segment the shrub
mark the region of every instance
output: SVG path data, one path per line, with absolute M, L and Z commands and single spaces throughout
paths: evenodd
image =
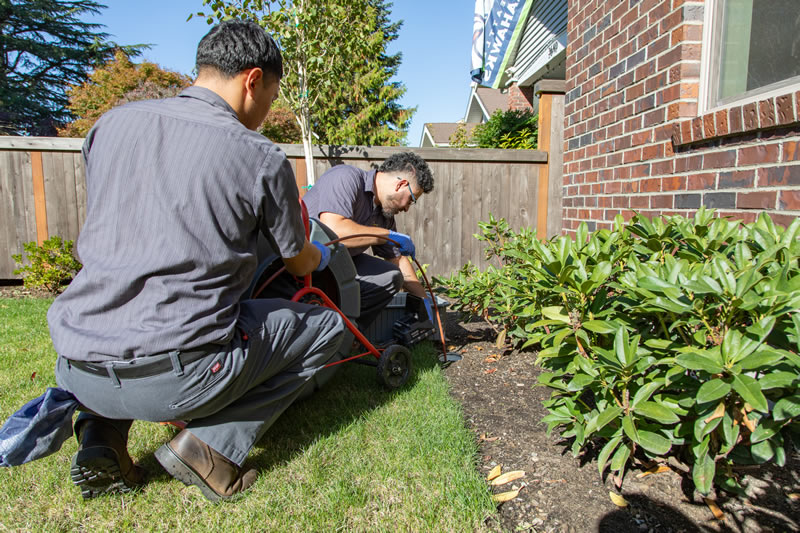
M 539 347 L 537 362 L 545 369 L 538 382 L 553 389 L 543 423 L 571 442 L 574 456 L 596 444 L 601 475 L 608 466 L 621 480 L 629 462 L 667 461 L 690 470 L 696 489 L 707 495 L 715 485 L 730 491 L 740 490 L 735 465 L 773 461 L 782 466 L 791 443 L 800 433 L 800 224 L 797 219 L 786 229 L 774 225 L 768 214 L 747 225 L 715 217 L 712 211 L 700 209 L 692 220 L 678 216 L 650 219 L 637 215 L 627 224 L 618 216 L 613 229 L 588 233 L 585 223 L 580 226 L 575 240 L 561 236 L 543 244 L 527 229 L 514 234 L 502 219 L 482 223 L 479 239 L 488 243 L 487 256 L 499 259 L 500 265 L 480 272 L 471 264 L 444 281 L 449 296 L 460 299 L 455 308 L 482 315 L 519 347 Z
M 35 242 L 27 242 L 23 246 L 29 265 L 24 265 L 23 254 L 13 254 L 12 259 L 22 267 L 13 271 L 14 275 L 22 275 L 25 288 L 32 289 L 43 288 L 54 294 L 58 294 L 63 284 L 72 279 L 77 272 L 83 267 L 73 254 L 74 241 L 70 240 L 63 241 L 60 237 L 54 236 L 43 242 L 41 247 Z

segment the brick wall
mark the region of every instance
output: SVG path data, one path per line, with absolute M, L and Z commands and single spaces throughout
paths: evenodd
M 533 86 L 520 87 L 515 81 L 508 89 L 508 103 L 509 109 L 514 110 L 532 109 L 534 100 Z
M 609 226 L 618 213 L 629 219 L 635 211 L 651 216 L 670 214 L 690 215 L 701 205 L 717 208 L 721 215 L 752 222 L 761 211 L 767 211 L 776 222 L 786 225 L 800 213 L 800 91 L 699 116 L 698 107 L 704 4 L 703 0 L 568 0 L 568 36 L 566 74 L 563 211 L 563 231 L 571 234 L 581 221 L 587 221 L 591 230 Z

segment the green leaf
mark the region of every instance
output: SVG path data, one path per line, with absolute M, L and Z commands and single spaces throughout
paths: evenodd
M 759 379 L 759 384 L 762 391 L 780 388 L 791 387 L 800 377 L 795 373 L 783 371 L 778 371 L 766 374 Z
M 800 395 L 796 394 L 795 395 L 783 398 L 774 405 L 772 413 L 773 419 L 777 421 L 787 420 L 796 417 L 800 416 Z
M 771 438 L 781 429 L 782 425 L 773 421 L 768 419 L 760 421 L 760 422 L 753 433 L 751 434 L 750 439 L 751 445 Z
M 542 313 L 546 318 L 567 324 L 570 324 L 570 317 L 564 311 L 563 306 L 551 306 L 542 308 Z
M 706 454 L 700 461 L 696 461 L 693 468 L 692 475 L 696 489 L 702 494 L 707 495 L 710 491 L 715 475 L 715 463 L 712 457 Z
M 613 333 L 618 330 L 620 326 L 611 322 L 598 320 L 590 320 L 582 323 L 581 326 L 586 329 L 593 332 L 603 334 L 608 334 Z
M 624 444 L 626 445 L 621 446 L 614 455 L 611 462 L 611 471 L 618 471 L 623 470 L 628 459 L 630 457 L 631 449 L 628 444 Z
M 656 391 L 664 385 L 663 380 L 661 381 L 653 381 L 649 382 L 644 385 L 637 391 L 631 404 L 634 409 L 639 403 L 649 400 L 654 393 Z
M 720 399 L 729 393 L 731 389 L 731 385 L 719 378 L 715 378 L 703 384 L 699 389 L 696 396 L 699 403 L 708 403 Z
M 622 412 L 622 408 L 618 406 L 614 405 L 602 410 L 597 418 L 596 424 L 596 428 L 598 431 L 608 424 L 610 422 L 618 417 Z
M 602 475 L 605 469 L 608 459 L 611 454 L 618 446 L 622 439 L 622 434 L 609 440 L 602 449 L 599 454 L 597 462 L 598 466 L 599 473 Z
M 661 456 L 665 455 L 670 451 L 672 444 L 670 440 L 658 434 L 649 431 L 639 430 L 638 433 L 639 439 L 639 443 L 643 448 L 652 453 Z
M 762 368 L 762 367 L 768 370 L 774 367 L 784 356 L 781 352 L 769 349 L 764 349 L 751 354 L 742 359 L 739 364 L 743 370 L 752 370 Z
M 703 370 L 711 374 L 719 374 L 723 372 L 722 366 L 707 356 L 697 352 L 690 352 L 679 355 L 676 359 L 676 362 L 682 367 L 693 370 Z
M 584 374 L 579 374 L 574 376 L 572 380 L 567 384 L 567 390 L 574 392 L 581 391 L 588 387 L 594 380 L 594 377 Z
M 622 418 L 622 427 L 625 434 L 634 442 L 639 443 L 637 431 L 632 418 L 630 415 L 627 415 Z
M 629 339 L 627 331 L 624 327 L 620 327 L 617 331 L 614 341 L 615 354 L 618 360 L 623 366 L 627 366 L 631 361 L 627 359 Z
M 673 424 L 679 422 L 680 418 L 668 408 L 655 402 L 649 401 L 644 401 L 634 408 L 634 412 L 652 420 L 666 424 Z
M 756 410 L 764 413 L 768 413 L 768 408 L 766 400 L 757 381 L 752 377 L 745 375 L 734 375 L 732 384 L 735 391 L 748 403 Z
M 751 446 L 750 451 L 756 464 L 762 464 L 767 462 L 772 459 L 775 453 L 773 445 L 770 440 L 764 440 Z

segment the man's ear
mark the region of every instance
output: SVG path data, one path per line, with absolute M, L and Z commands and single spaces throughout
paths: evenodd
M 249 69 L 245 77 L 245 89 L 250 95 L 255 89 L 257 84 L 263 83 L 263 72 L 261 68 L 255 67 L 256 68 Z

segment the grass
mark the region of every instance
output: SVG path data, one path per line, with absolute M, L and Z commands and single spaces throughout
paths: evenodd
M 57 454 L 17 468 L 0 469 L 0 531 L 146 530 L 155 531 L 471 531 L 481 528 L 485 518 L 495 512 L 490 492 L 475 467 L 477 448 L 472 433 L 465 427 L 460 407 L 450 396 L 430 345 L 424 342 L 413 351 L 415 374 L 400 391 L 386 392 L 376 382 L 373 367 L 345 364 L 322 391 L 288 409 L 250 454 L 246 464 L 261 472 L 254 487 L 235 501 L 214 504 L 206 501 L 196 487 L 187 487 L 165 474 L 153 457 L 154 450 L 174 435 L 172 427 L 135 421 L 128 446 L 133 457 L 150 471 L 149 483 L 131 494 L 106 496 L 84 502 L 68 477 L 69 464 L 78 444 L 71 438 Z M 0 299 L 0 420 L 4 420 L 26 401 L 41 394 L 47 386 L 55 386 L 53 370 L 55 355 L 48 334 L 46 311 L 51 301 L 36 299 Z

